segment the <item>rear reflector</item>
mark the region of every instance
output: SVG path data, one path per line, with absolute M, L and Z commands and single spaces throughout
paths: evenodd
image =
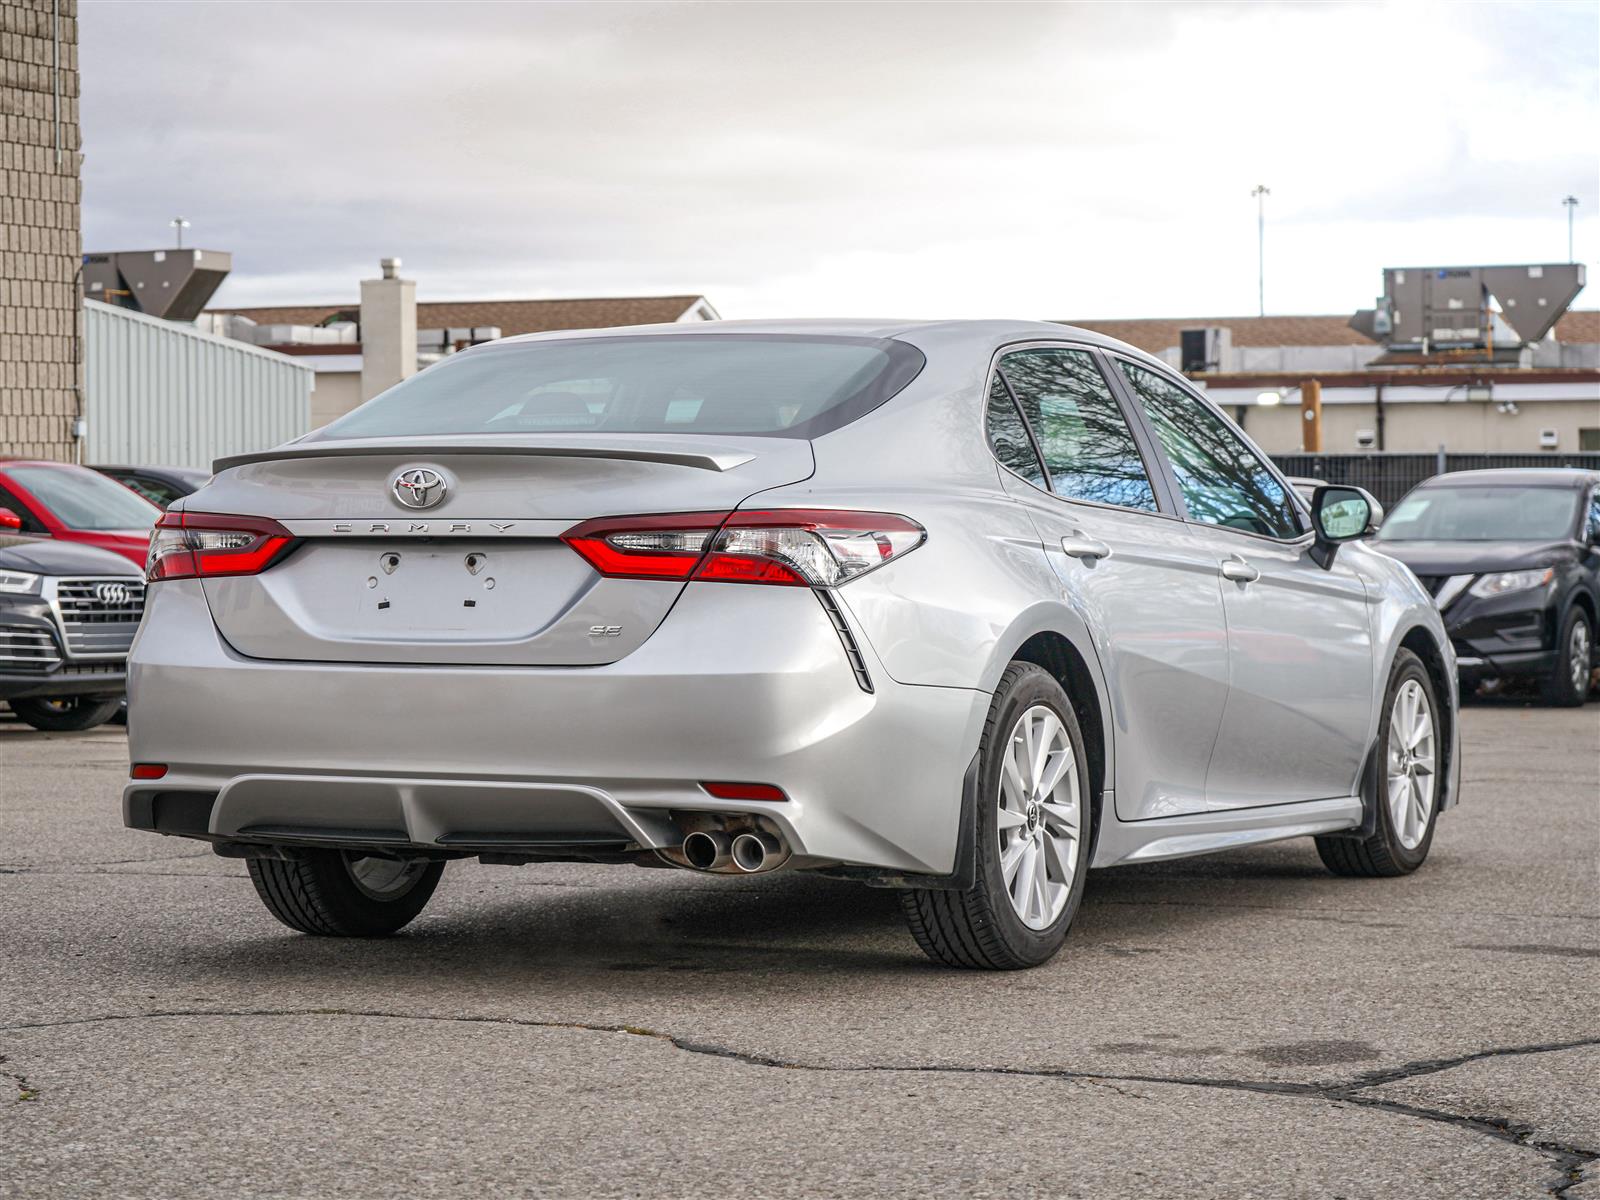
M 154 780 L 163 778 L 168 772 L 167 764 L 149 763 L 136 763 L 131 765 L 130 778 L 144 780 Z
M 773 785 L 756 783 L 718 782 L 702 782 L 701 786 L 709 794 L 717 799 L 740 801 L 787 801 L 787 796 L 781 789 Z
M 579 524 L 562 537 L 602 575 L 617 577 L 696 580 L 806 587 L 829 587 L 841 584 L 919 546 L 927 537 L 922 525 L 898 514 L 846 510 L 782 509 L 739 512 L 672 514 L 600 519 Z
M 158 521 L 151 538 L 146 567 L 146 579 L 151 582 L 183 578 L 255 575 L 279 559 L 296 543 L 293 535 L 274 520 L 259 517 L 169 511 Z

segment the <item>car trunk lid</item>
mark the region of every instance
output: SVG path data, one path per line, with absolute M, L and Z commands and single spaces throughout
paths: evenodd
M 806 440 L 765 437 L 704 438 L 654 434 L 568 437 L 468 438 L 305 443 L 219 461 L 215 481 L 182 502 L 184 510 L 271 517 L 302 540 L 286 558 L 259 575 L 205 579 L 203 586 L 213 617 L 227 642 L 246 656 L 279 660 L 549 666 L 603 665 L 625 656 L 651 636 L 683 589 L 680 580 L 603 578 L 559 537 L 583 519 L 644 513 L 727 512 L 757 492 L 807 478 L 814 466 Z M 395 482 L 419 470 L 427 507 L 409 507 L 399 497 L 419 494 Z

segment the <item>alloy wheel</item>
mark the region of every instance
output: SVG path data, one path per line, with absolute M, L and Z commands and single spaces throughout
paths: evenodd
M 1422 842 L 1432 817 L 1436 786 L 1435 762 L 1436 758 L 1434 717 L 1426 693 L 1418 679 L 1405 679 L 1394 699 L 1389 724 L 1387 780 L 1389 810 L 1396 837 L 1407 850 L 1413 850 Z
M 1077 868 L 1081 804 L 1076 761 L 1068 731 L 1054 711 L 1045 705 L 1034 705 L 1021 714 L 1012 730 L 1002 757 L 996 810 L 1002 880 L 1014 911 L 1026 926 L 1039 931 L 1052 925 L 1067 905 Z
M 374 900 L 390 900 L 405 895 L 422 875 L 428 864 L 422 859 L 403 860 L 373 856 L 362 856 L 344 852 L 344 858 L 347 871 L 359 890 Z
M 1579 619 L 1574 622 L 1569 641 L 1569 668 L 1573 685 L 1580 697 L 1586 693 L 1591 671 L 1591 661 L 1590 630 L 1586 621 Z

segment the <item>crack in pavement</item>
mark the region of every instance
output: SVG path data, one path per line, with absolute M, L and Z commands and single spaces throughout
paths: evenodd
M 1260 904 L 1236 901 L 1217 901 L 1170 899 L 1124 899 L 1092 895 L 1085 898 L 1086 905 L 1092 898 L 1093 904 L 1143 907 L 1182 907 L 1249 910 L 1293 914 L 1316 913 L 1320 911 L 1270 904 Z M 1494 916 L 1542 920 L 1577 920 L 1592 921 L 1600 917 L 1600 913 L 1556 913 L 1511 911 L 1502 909 L 1495 912 Z M 1344 914 L 1384 916 L 1393 914 L 1393 909 L 1341 907 L 1336 909 L 1321 910 L 1332 916 Z M 1430 916 L 1468 916 L 1480 919 L 1486 914 L 1479 910 L 1454 910 L 1435 908 L 1428 911 Z
M 188 854 L 164 855 L 152 857 L 82 863 L 71 862 L 11 865 L 0 864 L 0 875 L 28 875 L 39 874 L 62 875 L 101 875 L 105 874 L 138 875 L 147 872 L 99 870 L 95 868 L 128 866 L 186 861 L 212 857 L 212 853 L 208 850 L 200 853 Z
M 9 1078 L 14 1082 L 18 1090 L 18 1094 L 15 1098 L 17 1102 L 30 1102 L 36 1100 L 40 1095 L 39 1089 L 31 1084 L 23 1074 L 5 1070 L 0 1070 L 0 1077 Z M 0 1065 L 5 1063 L 9 1060 L 4 1056 L 0 1056 Z
M 1117 1084 L 1163 1084 L 1318 1100 L 1449 1125 L 1537 1151 L 1550 1159 L 1558 1174 L 1545 1188 L 1553 1196 L 1564 1197 L 1570 1188 L 1582 1181 L 1586 1166 L 1600 1158 L 1600 1150 L 1532 1139 L 1532 1129 L 1501 1119 L 1476 1117 L 1360 1094 L 1367 1089 L 1444 1071 L 1488 1058 L 1520 1056 L 1600 1045 L 1600 1037 L 1488 1049 L 1450 1058 L 1420 1060 L 1387 1070 L 1366 1072 L 1342 1082 L 1299 1083 L 1198 1076 L 1128 1075 L 1054 1068 L 1024 1068 L 938 1064 L 839 1066 L 778 1059 L 637 1026 L 474 1015 L 447 1015 L 336 1008 L 287 1009 L 162 1010 L 0 1026 L 0 1033 L 144 1020 L 196 1017 L 255 1018 L 331 1016 L 491 1025 L 641 1036 L 664 1042 L 685 1053 L 725 1059 L 760 1068 L 844 1074 L 894 1073 L 1009 1076 L 1077 1081 L 1116 1089 Z

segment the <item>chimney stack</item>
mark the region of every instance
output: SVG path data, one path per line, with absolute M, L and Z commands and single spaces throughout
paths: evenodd
M 360 304 L 360 334 L 363 354 L 361 388 L 363 402 L 414 374 L 417 367 L 417 327 L 415 281 L 398 278 L 399 258 L 385 258 L 380 261 L 382 278 L 361 281 Z

